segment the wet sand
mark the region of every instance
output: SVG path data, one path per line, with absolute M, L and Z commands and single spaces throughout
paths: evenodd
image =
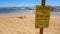
M 20 17 L 22 16 L 0 16 L 0 34 L 39 34 L 39 29 L 35 29 L 35 16 L 33 15 L 28 15 L 26 16 L 22 17 L 24 16 Z M 60 34 L 60 16 L 53 15 L 55 16 L 50 16 L 50 19 L 49 28 L 44 28 L 44 34 Z

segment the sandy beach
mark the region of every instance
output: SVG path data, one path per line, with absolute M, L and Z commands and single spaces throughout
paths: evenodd
M 35 16 L 33 15 L 26 15 L 28 16 L 24 16 L 23 18 L 20 16 L 0 16 L 0 34 L 39 34 L 39 29 L 35 29 Z M 50 20 L 49 27 L 48 28 L 44 28 L 44 34 L 60 34 L 60 16 L 54 15 L 52 16 L 50 16 Z

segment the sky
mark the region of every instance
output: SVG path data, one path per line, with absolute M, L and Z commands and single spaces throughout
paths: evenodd
M 17 6 L 15 7 L 22 6 L 32 6 L 41 5 L 41 0 L 0 0 L 0 7 L 6 7 Z M 46 0 L 46 5 L 56 6 L 60 6 L 60 0 Z

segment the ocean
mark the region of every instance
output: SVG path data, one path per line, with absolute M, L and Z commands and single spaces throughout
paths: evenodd
M 22 16 L 31 14 L 35 14 L 35 9 L 31 9 L 30 7 L 6 7 L 4 8 L 0 8 L 0 16 Z M 51 15 L 59 15 L 60 17 L 60 11 L 53 11 L 55 10 L 51 11 Z

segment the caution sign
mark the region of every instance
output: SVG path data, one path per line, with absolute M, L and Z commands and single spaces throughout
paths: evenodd
M 35 20 L 35 28 L 43 28 L 41 27 L 46 28 L 49 26 L 50 14 L 50 10 L 51 10 L 50 6 L 43 6 L 37 5 L 36 8 Z

